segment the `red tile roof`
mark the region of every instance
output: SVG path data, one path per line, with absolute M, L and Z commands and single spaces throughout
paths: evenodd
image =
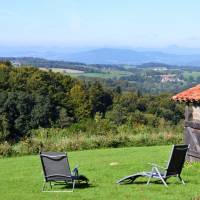
M 196 86 L 186 90 L 180 93 L 179 93 L 172 97 L 173 100 L 178 101 L 193 102 L 200 101 L 200 84 Z

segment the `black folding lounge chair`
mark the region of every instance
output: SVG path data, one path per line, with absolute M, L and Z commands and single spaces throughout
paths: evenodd
M 189 145 L 173 145 L 173 146 L 170 158 L 166 168 L 160 166 L 156 164 L 150 163 L 148 163 L 152 165 L 152 170 L 149 172 L 142 172 L 127 176 L 117 181 L 118 184 L 128 183 L 132 183 L 136 178 L 141 177 L 148 177 L 147 185 L 149 185 L 151 178 L 155 178 L 162 181 L 162 182 L 167 188 L 167 185 L 166 180 L 171 177 L 177 177 L 183 183 L 181 184 L 185 184 L 185 183 L 181 177 L 180 174 L 181 176 L 182 169 L 184 164 L 187 151 L 189 147 Z
M 78 171 L 78 167 L 75 167 L 71 173 L 69 164 L 68 159 L 66 154 L 61 152 L 41 152 L 40 155 L 44 176 L 44 183 L 42 189 L 43 192 L 73 192 L 73 189 L 74 191 L 76 181 L 80 182 L 81 181 L 85 181 L 87 184 L 88 180 L 85 176 L 79 175 Z M 72 184 L 72 190 L 59 190 L 55 191 L 51 190 L 45 190 L 46 188 L 46 184 L 48 181 L 52 190 L 53 183 L 56 184 Z

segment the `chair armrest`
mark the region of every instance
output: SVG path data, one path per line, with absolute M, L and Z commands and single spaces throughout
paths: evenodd
M 154 167 L 160 168 L 166 170 L 166 167 L 163 167 L 153 163 L 147 163 L 150 165 Z
M 78 169 L 78 165 L 76 165 L 72 171 L 72 173 L 74 176 L 78 176 L 79 174 Z

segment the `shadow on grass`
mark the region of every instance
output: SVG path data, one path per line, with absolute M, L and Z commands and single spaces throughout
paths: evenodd
M 72 189 L 72 184 L 58 183 L 56 183 L 52 185 L 54 189 L 55 188 L 56 188 L 60 190 L 65 189 Z M 97 187 L 95 186 L 90 183 L 76 183 L 75 185 L 75 189 L 83 189 Z
M 132 181 L 127 182 L 129 181 L 125 182 L 122 184 L 119 185 L 147 185 L 147 181 L 134 181 L 136 182 Z M 159 185 L 163 185 L 162 181 L 160 180 L 152 180 L 149 185 L 154 184 Z M 176 182 L 167 182 L 167 185 L 172 185 L 177 184 L 175 185 L 179 184 L 182 185 L 182 183 L 178 181 Z M 185 184 L 191 183 L 187 180 L 183 182 L 185 182 Z
M 75 187 L 75 189 L 83 189 L 96 187 L 91 184 L 76 184 Z M 72 185 L 66 185 L 58 188 L 62 189 L 71 189 L 72 187 Z

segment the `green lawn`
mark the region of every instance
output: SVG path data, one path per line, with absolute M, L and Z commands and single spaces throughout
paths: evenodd
M 113 70 L 109 72 L 90 73 L 89 72 L 83 73 L 66 73 L 73 77 L 85 76 L 86 77 L 101 78 L 107 79 L 110 78 L 119 78 L 123 76 L 128 76 L 132 74 L 131 72 L 125 71 Z
M 183 71 L 185 72 L 183 74 L 184 78 L 189 79 L 190 75 L 191 76 L 195 79 L 198 79 L 196 78 L 200 77 L 200 72 L 196 71 L 191 72 L 187 71 Z
M 75 190 L 74 193 L 42 193 L 41 188 L 43 181 L 43 177 L 41 171 L 41 166 L 39 156 L 27 156 L 21 157 L 0 159 L 0 178 L 1 182 L 0 191 L 0 195 L 1 199 L 10 200 L 35 199 L 33 200 L 56 199 L 81 199 L 94 200 L 98 199 L 107 200 L 125 199 L 146 200 L 163 200 L 167 199 L 172 200 L 191 199 L 194 197 L 200 196 L 200 191 L 199 187 L 200 181 L 200 163 L 186 164 L 182 176 L 186 182 L 185 186 L 177 182 L 175 178 L 169 179 L 169 187 L 165 188 L 162 184 L 152 184 L 148 186 L 144 183 L 137 184 L 121 185 L 115 184 L 116 180 L 126 175 L 149 169 L 148 162 L 154 162 L 161 164 L 168 159 L 171 148 L 171 146 L 157 146 L 155 147 L 145 147 L 127 148 L 109 149 L 73 152 L 69 152 L 69 159 L 72 167 L 78 163 L 79 165 L 80 172 L 90 178 L 91 186 L 87 188 L 80 188 Z M 110 163 L 119 163 L 116 165 L 110 165 Z M 140 181 L 146 181 L 146 179 L 140 179 Z

